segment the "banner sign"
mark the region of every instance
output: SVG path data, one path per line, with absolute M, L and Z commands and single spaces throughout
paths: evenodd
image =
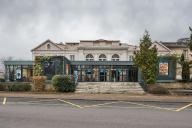
M 160 62 L 159 65 L 159 75 L 168 75 L 168 62 Z
M 21 79 L 21 68 L 17 68 L 16 71 L 16 79 L 19 80 Z

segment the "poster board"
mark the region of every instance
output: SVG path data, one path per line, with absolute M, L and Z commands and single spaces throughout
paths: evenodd
M 169 72 L 168 73 L 169 70 L 168 66 L 169 68 L 168 62 L 160 62 L 159 65 L 159 75 L 166 76 L 167 76 Z

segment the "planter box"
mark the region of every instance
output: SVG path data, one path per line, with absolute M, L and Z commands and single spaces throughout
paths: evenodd
M 45 82 L 47 78 L 46 76 L 34 76 L 33 79 L 33 86 L 34 84 L 33 88 L 34 86 L 34 91 L 44 91 L 45 89 Z

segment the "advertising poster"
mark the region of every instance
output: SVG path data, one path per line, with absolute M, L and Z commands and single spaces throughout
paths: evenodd
M 159 75 L 168 75 L 168 62 L 160 62 L 159 65 Z
M 21 70 L 22 69 L 18 68 L 16 70 L 16 78 L 17 80 L 21 79 Z

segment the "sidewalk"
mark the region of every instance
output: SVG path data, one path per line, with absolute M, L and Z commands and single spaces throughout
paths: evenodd
M 163 102 L 192 102 L 192 96 L 162 96 L 147 94 L 142 95 L 130 94 L 88 94 L 80 93 L 82 94 L 72 93 L 41 93 L 27 92 L 22 93 L 10 92 L 0 92 L 0 97 L 17 97 L 21 98 L 23 97 L 28 98 L 26 97 L 33 98 L 47 98 L 64 99 L 73 99 L 90 100 L 115 100 L 132 101 L 146 101 Z

